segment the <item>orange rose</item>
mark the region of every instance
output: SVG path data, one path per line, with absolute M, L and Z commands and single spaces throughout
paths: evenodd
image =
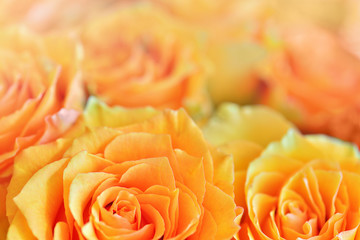
M 260 63 L 265 58 L 265 48 L 261 46 L 257 40 L 257 34 L 262 26 L 262 22 L 268 11 L 268 5 L 267 1 L 247 1 L 229 0 L 225 1 L 209 0 L 151 0 L 156 4 L 166 10 L 175 17 L 185 24 L 187 27 L 197 39 L 201 49 L 209 59 L 213 67 L 209 81 L 209 90 L 211 97 L 215 104 L 227 101 L 235 102 L 242 104 L 254 101 L 255 95 L 259 80 L 255 71 Z
M 360 155 L 358 150 L 354 145 L 322 135 L 315 135 L 303 136 L 295 130 L 288 130 L 292 125 L 279 115 L 263 106 L 247 106 L 241 108 L 233 104 L 227 104 L 220 107 L 216 114 L 204 128 L 204 135 L 211 143 L 218 145 L 221 151 L 233 154 L 234 158 L 235 181 L 234 185 L 235 201 L 237 205 L 245 208 L 240 223 L 241 228 L 235 239 L 267 240 L 274 239 L 284 240 L 301 239 L 315 239 L 319 240 L 338 239 L 352 240 L 360 238 L 360 191 L 358 187 L 360 180 Z
M 71 134 L 71 128 L 78 118 L 79 114 L 78 110 L 82 109 L 82 91 L 78 76 L 73 79 L 67 79 L 60 66 L 47 57 L 39 39 L 29 33 L 16 29 L 1 29 L 0 34 L 0 121 L 1 128 L 0 133 L 0 235 L 1 239 L 6 232 L 7 221 L 5 218 L 5 204 L 6 188 L 9 182 L 12 173 L 14 157 L 18 155 L 23 149 L 33 145 L 48 143 L 65 134 Z
M 233 198 L 233 167 L 231 158 L 208 147 L 199 129 L 183 110 L 175 111 L 166 110 L 160 113 L 150 108 L 128 110 L 118 107 L 110 108 L 91 98 L 85 112 L 85 120 L 91 129 L 73 141 L 69 139 L 60 139 L 53 143 L 26 149 L 16 159 L 13 177 L 9 187 L 7 211 L 11 223 L 7 239 L 171 239 L 230 239 L 238 230 L 234 223 L 235 213 L 235 204 Z
M 204 86 L 207 75 L 206 65 L 197 53 L 195 46 L 188 36 L 184 27 L 164 12 L 148 4 L 142 3 L 123 7 L 115 11 L 96 18 L 84 25 L 79 34 L 83 47 L 83 72 L 90 89 L 90 93 L 98 97 L 110 105 L 118 105 L 128 107 L 152 106 L 160 109 L 165 108 L 177 109 L 184 106 L 192 115 L 196 114 L 200 117 L 209 112 L 210 105 L 208 103 Z
M 358 120 L 359 115 L 360 99 L 358 92 L 360 88 L 360 60 L 344 49 L 338 38 L 330 32 L 312 27 L 292 29 L 284 33 L 284 47 L 273 55 L 269 74 L 265 77 L 268 89 L 263 96 L 263 102 L 283 112 L 305 132 L 316 133 L 325 133 L 346 140 L 360 144 L 360 130 Z
M 245 189 L 249 219 L 247 223 L 247 237 L 241 239 L 317 239 L 321 240 L 334 239 L 345 239 L 350 240 L 360 238 L 359 228 L 360 224 L 360 193 L 359 189 L 360 179 L 360 162 L 359 153 L 356 147 L 347 143 L 324 136 L 302 136 L 295 131 L 290 131 L 281 141 L 271 144 L 262 152 L 261 156 L 251 163 L 247 171 L 247 177 Z

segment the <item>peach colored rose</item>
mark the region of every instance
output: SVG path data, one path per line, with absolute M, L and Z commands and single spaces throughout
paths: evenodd
M 248 168 L 245 189 L 248 214 L 247 229 L 247 238 L 240 239 L 316 239 L 320 240 L 335 239 L 343 239 L 350 240 L 359 238 L 360 214 L 360 193 L 358 188 L 360 181 L 360 161 L 358 149 L 353 145 L 321 135 L 303 136 L 295 131 L 290 131 L 281 141 L 270 144 L 255 161 L 251 162 Z
M 208 0 L 152 0 L 157 6 L 161 7 L 185 24 L 196 38 L 201 49 L 209 59 L 210 62 L 213 66 L 209 80 L 209 90 L 211 97 L 215 104 L 219 104 L 222 102 L 229 101 L 242 104 L 254 101 L 255 95 L 259 80 L 256 73 L 257 68 L 265 56 L 265 48 L 258 42 L 257 37 L 258 33 L 262 27 L 264 18 L 269 10 L 269 1 L 263 0 L 246 1 L 230 0 L 226 1 Z
M 235 205 L 233 197 L 233 167 L 231 157 L 208 147 L 199 128 L 188 116 L 184 110 L 174 111 L 166 110 L 159 113 L 150 108 L 128 110 L 118 107 L 110 108 L 91 97 L 88 103 L 84 118 L 90 130 L 74 140 L 68 139 L 60 139 L 53 143 L 29 148 L 23 151 L 16 159 L 13 177 L 9 187 L 7 211 L 11 224 L 7 238 L 12 239 L 198 239 L 230 239 L 238 230 L 234 223 L 235 215 Z
M 101 18 L 101 15 L 116 14 L 110 12 L 115 9 L 124 9 L 118 11 L 119 15 L 123 15 L 125 10 L 131 12 L 124 15 L 134 15 L 134 16 L 112 17 L 102 21 L 105 25 L 110 25 L 109 21 L 114 21 L 113 27 L 121 21 L 139 26 L 132 27 L 125 35 L 139 35 L 144 32 L 141 28 L 149 28 L 147 35 L 155 35 L 153 43 L 146 43 L 150 45 L 155 45 L 150 53 L 144 53 L 144 57 L 159 52 L 163 59 L 160 65 L 162 69 L 168 65 L 165 54 L 169 49 L 169 43 L 164 43 L 162 30 L 169 32 L 180 44 L 182 49 L 174 51 L 176 56 L 187 45 L 197 45 L 197 49 L 188 61 L 186 56 L 181 56 L 177 58 L 180 66 L 185 61 L 194 63 L 196 69 L 204 73 L 203 65 L 207 65 L 206 73 L 194 74 L 206 79 L 206 89 L 208 89 L 212 99 L 216 104 L 225 101 L 244 103 L 254 101 L 255 94 L 259 81 L 255 70 L 265 55 L 264 48 L 256 40 L 257 33 L 261 27 L 262 20 L 266 14 L 266 4 L 257 1 L 250 3 L 233 0 L 224 2 L 199 0 L 193 1 L 164 1 L 160 0 L 146 1 L 127 1 L 123 0 L 113 1 L 106 1 L 90 0 L 84 5 L 84 1 L 72 1 L 66 0 L 46 1 L 38 0 L 36 1 L 25 1 L 24 12 L 19 14 L 23 18 L 20 22 L 40 31 L 67 30 L 95 18 Z M 209 112 L 209 105 L 202 89 L 204 80 L 199 81 L 192 81 L 196 86 L 190 87 L 184 101 L 184 105 L 194 118 L 199 118 Z M 126 55 L 124 48 L 132 49 L 131 45 L 143 45 L 141 39 L 135 44 L 132 39 L 121 47 L 109 47 L 110 50 L 100 50 L 112 52 L 116 49 Z M 115 64 L 110 68 L 122 67 L 123 63 L 118 59 L 109 57 L 108 61 Z M 110 28 L 102 31 L 104 35 L 111 35 L 113 39 L 119 33 Z M 166 74 L 159 74 L 152 76 L 153 80 L 166 78 Z M 145 18 L 157 19 L 157 27 L 151 26 L 151 21 Z M 143 15 L 143 21 L 133 21 L 132 17 Z M 135 8 L 142 8 L 141 13 L 133 14 Z M 119 73 L 113 74 L 112 78 L 123 78 Z M 93 20 L 88 28 L 92 28 L 98 20 Z M 95 33 L 92 39 L 104 39 Z M 199 56 L 198 51 L 206 57 L 206 61 Z M 97 86 L 91 88 L 95 95 Z M 99 22 L 97 28 L 103 27 Z M 162 44 L 168 47 L 158 47 Z M 154 100 L 148 103 L 154 105 Z M 18 3 L 14 8 L 19 8 Z M 141 25 L 140 29 L 134 30 Z M 138 5 L 149 5 L 144 7 Z M 193 46 L 189 47 L 194 51 Z M 115 98 L 113 95 L 108 98 Z M 90 30 L 95 32 L 100 30 Z M 94 61 L 92 57 L 90 61 Z
M 341 239 L 351 240 L 359 238 L 360 214 L 360 195 L 358 187 L 360 179 L 360 154 L 355 145 L 322 135 L 313 135 L 303 136 L 292 128 L 284 135 L 292 125 L 278 114 L 262 106 L 240 108 L 232 103 L 220 107 L 217 113 L 203 128 L 205 137 L 214 144 L 219 146 L 221 151 L 233 154 L 235 167 L 235 199 L 237 206 L 244 207 L 241 220 L 237 219 L 241 228 L 235 239 L 269 240 L 274 239 L 310 239 L 314 240 Z
M 360 60 L 345 49 L 337 36 L 330 32 L 313 26 L 308 26 L 284 31 L 281 39 L 283 46 L 272 52 L 270 67 L 268 73 L 264 78 L 267 88 L 262 97 L 262 102 L 279 110 L 298 125 L 301 130 L 307 133 L 323 133 L 360 144 L 360 130 L 358 120 L 359 116 L 360 98 L 358 92 L 360 88 Z
M 79 31 L 79 39 L 83 46 L 82 66 L 85 79 L 89 85 L 90 93 L 98 97 L 110 105 L 117 105 L 127 107 L 134 107 L 151 106 L 159 109 L 166 108 L 177 109 L 184 106 L 196 119 L 204 116 L 211 110 L 206 93 L 207 68 L 206 61 L 198 54 L 195 44 L 188 35 L 185 27 L 159 8 L 146 3 L 133 3 L 110 12 L 97 17 L 83 25 Z
M 23 30 L 15 28 L 1 28 L 0 33 L 0 123 L 1 127 L 0 136 L 0 238 L 3 238 L 8 224 L 5 215 L 5 204 L 6 188 L 10 180 L 12 173 L 14 158 L 24 149 L 33 145 L 48 143 L 65 134 L 72 134 L 73 124 L 77 121 L 83 102 L 82 89 L 79 76 L 73 76 L 69 80 L 59 65 L 51 60 L 46 54 L 40 39 Z
M 257 102 L 257 92 L 263 89 L 259 70 L 267 53 L 263 44 L 260 40 L 264 32 L 272 38 L 275 32 L 268 26 L 274 23 L 287 26 L 291 28 L 305 23 L 321 26 L 337 32 L 351 13 L 352 6 L 351 2 L 359 2 L 355 0 L 260 0 L 246 1 L 230 0 L 226 1 L 206 0 L 151 0 L 186 23 L 198 36 L 200 43 L 210 60 L 215 66 L 209 82 L 209 90 L 213 101 L 217 104 L 227 101 L 235 102 L 240 104 Z M 352 48 L 356 48 L 359 21 L 353 21 L 352 27 L 347 30 L 353 35 L 347 37 L 353 44 Z M 360 15 L 354 11 L 353 15 L 356 19 Z

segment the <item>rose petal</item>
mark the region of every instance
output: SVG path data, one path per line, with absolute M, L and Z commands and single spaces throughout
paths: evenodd
M 51 77 L 51 85 L 46 91 L 39 104 L 36 109 L 28 120 L 28 122 L 22 132 L 23 135 L 30 135 L 34 133 L 39 130 L 39 126 L 43 124 L 45 116 L 55 113 L 61 106 L 60 105 L 61 102 L 58 95 L 58 90 L 57 88 L 59 75 L 61 70 L 59 68 L 54 70 Z
M 278 114 L 272 110 L 263 106 L 241 107 L 235 104 L 226 103 L 220 106 L 215 114 L 203 128 L 204 135 L 209 142 L 215 145 L 220 145 L 233 140 L 244 140 L 253 142 L 265 147 L 269 143 L 276 140 L 280 140 L 283 135 L 292 127 L 291 123 L 287 121 L 284 117 Z M 266 118 L 266 122 L 262 120 Z
M 234 221 L 236 216 L 235 213 L 235 204 L 232 198 L 228 195 L 215 186 L 207 183 L 206 186 L 206 192 L 203 204 L 204 208 L 208 209 L 215 221 L 217 225 L 217 231 L 214 239 L 224 239 L 231 238 L 239 229 L 239 227 L 235 225 Z
M 196 239 L 200 239 L 205 240 L 210 239 L 215 240 L 215 236 L 217 232 L 217 228 L 218 228 L 217 224 L 214 218 L 210 212 L 210 211 L 205 208 L 204 210 L 204 214 L 202 218 L 200 227 L 195 234 L 189 237 L 189 239 L 193 240 Z
M 77 175 L 81 173 L 85 173 L 94 171 L 98 171 L 113 164 L 109 161 L 104 159 L 88 153 L 84 151 L 77 154 L 71 158 L 66 168 L 63 173 L 63 196 L 65 208 L 66 215 L 69 226 L 70 231 L 72 231 L 73 218 L 70 212 L 69 205 L 69 201 L 70 187 L 73 180 Z
M 15 161 L 14 168 L 13 177 L 9 185 L 6 203 L 7 209 L 7 215 L 11 221 L 15 214 L 16 208 L 13 198 L 20 193 L 20 192 L 29 179 L 39 170 L 48 164 L 62 157 L 61 156 L 70 145 L 72 140 L 62 140 L 60 139 L 55 142 L 44 145 L 38 146 L 30 147 L 24 150 L 17 156 Z
M 143 191 L 147 189 L 152 186 L 159 185 L 167 187 L 170 191 L 175 189 L 175 181 L 173 173 L 167 158 L 152 158 L 138 161 L 123 174 L 120 179 L 120 184 L 125 187 L 134 187 L 138 188 Z
M 163 111 L 163 113 L 156 116 L 149 120 L 142 123 L 120 129 L 125 132 L 145 132 L 157 134 L 168 134 L 171 136 L 172 146 L 174 149 L 178 148 L 184 151 L 190 155 L 197 157 L 203 157 L 206 180 L 212 182 L 213 170 L 212 162 L 210 154 L 206 143 L 200 130 L 196 124 L 192 121 L 184 110 L 180 109 L 179 111 L 173 111 L 167 110 Z
M 158 134 L 140 133 L 126 133 L 128 134 L 123 134 L 117 137 L 109 143 L 105 149 L 104 153 L 104 157 L 115 162 L 131 161 L 148 158 L 167 157 L 168 160 L 171 166 L 176 179 L 181 179 L 181 176 L 179 172 L 179 165 L 175 158 L 173 150 L 171 143 L 171 139 L 169 135 Z M 117 147 L 121 145 L 121 148 Z
M 168 188 L 161 186 L 152 186 L 145 191 L 144 194 L 140 194 L 137 196 L 140 204 L 148 204 L 154 207 L 160 214 L 165 224 L 164 235 L 165 238 L 168 238 L 174 235 L 178 216 L 178 206 L 179 190 L 177 189 L 171 192 Z
M 114 175 L 98 172 L 90 172 L 86 173 L 76 175 L 76 176 L 71 183 L 69 191 L 69 208 L 71 212 L 74 219 L 81 228 L 84 224 L 83 213 L 87 205 L 96 189 L 99 184 L 106 179 Z
M 6 213 L 5 204 L 1 204 L 0 207 L 0 238 L 6 238 L 6 233 L 9 226 L 9 223 L 5 213 Z M 5 203 L 6 201 L 6 194 L 7 184 L 5 183 L 0 183 L 0 202 Z
M 155 224 L 154 225 L 155 231 L 153 238 L 154 239 L 159 239 L 163 236 L 164 236 L 165 229 L 165 225 L 164 221 L 162 217 L 156 208 L 149 204 L 142 204 L 141 207 L 142 213 L 142 217 L 146 222 Z
M 33 234 L 31 230 L 28 225 L 26 218 L 18 211 L 15 215 L 13 220 L 8 230 L 7 239 L 11 239 L 28 240 L 35 240 L 37 239 Z
M 233 197 L 234 197 L 234 185 L 233 187 L 234 179 L 234 161 L 233 156 L 226 154 L 225 154 L 217 149 L 213 148 L 211 148 L 212 158 L 213 156 L 214 172 L 214 177 L 213 184 L 229 195 Z
M 101 126 L 114 127 L 119 127 L 128 125 L 143 121 L 159 113 L 154 109 L 149 107 L 145 108 L 132 109 L 128 109 L 120 107 L 109 107 L 98 99 L 94 97 L 89 97 L 86 108 L 84 112 L 84 116 L 88 126 L 95 127 Z
M 86 133 L 79 137 L 74 140 L 71 147 L 69 147 L 69 148 L 64 155 L 66 157 L 70 157 L 75 155 L 80 152 L 85 150 L 87 152 L 96 154 L 104 151 L 105 146 L 120 132 L 114 129 L 103 127 L 105 128 L 99 128 L 90 130 Z
M 176 233 L 176 239 L 184 239 L 194 234 L 196 230 L 199 225 L 201 216 L 201 210 L 200 206 L 197 202 L 196 196 L 184 185 L 178 182 L 177 185 L 179 189 L 178 214 L 178 219 Z
M 177 161 L 178 161 L 181 175 L 182 175 L 183 181 L 182 183 L 188 187 L 196 196 L 199 204 L 202 204 L 205 194 L 205 186 L 206 182 L 205 179 L 204 166 L 203 162 L 201 158 L 197 158 L 189 155 L 185 152 L 179 149 L 175 149 L 175 153 Z
M 56 214 L 62 202 L 62 177 L 63 171 L 68 162 L 68 159 L 62 159 L 47 165 L 32 176 L 18 195 L 14 199 L 14 201 L 26 219 L 29 226 L 35 236 L 41 239 L 51 239 L 53 236 L 52 229 Z
M 54 229 L 54 240 L 70 240 L 70 235 L 69 231 L 68 226 L 65 222 L 57 222 Z

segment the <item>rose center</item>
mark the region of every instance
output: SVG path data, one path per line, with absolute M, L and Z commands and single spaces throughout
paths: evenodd
M 137 221 L 136 212 L 136 207 L 132 205 L 131 204 L 129 201 L 124 200 L 117 202 L 113 202 L 108 210 L 113 214 L 115 214 L 127 219 L 129 223 L 134 223 Z

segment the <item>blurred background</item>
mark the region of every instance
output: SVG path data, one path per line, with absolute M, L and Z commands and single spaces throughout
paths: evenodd
M 183 24 L 188 30 L 187 37 L 196 39 L 196 48 L 207 61 L 209 73 L 206 82 L 206 87 L 214 108 L 223 102 L 233 102 L 241 105 L 252 104 L 263 104 L 274 108 L 296 124 L 305 133 L 322 133 L 331 135 L 360 145 L 360 0 L 223 0 L 150 0 L 146 1 L 126 0 L 26 0 L 20 1 L 2 0 L 0 4 L 0 26 L 22 25 L 41 35 L 69 32 L 102 15 L 107 15 L 119 8 L 125 8 L 141 2 L 152 5 Z

